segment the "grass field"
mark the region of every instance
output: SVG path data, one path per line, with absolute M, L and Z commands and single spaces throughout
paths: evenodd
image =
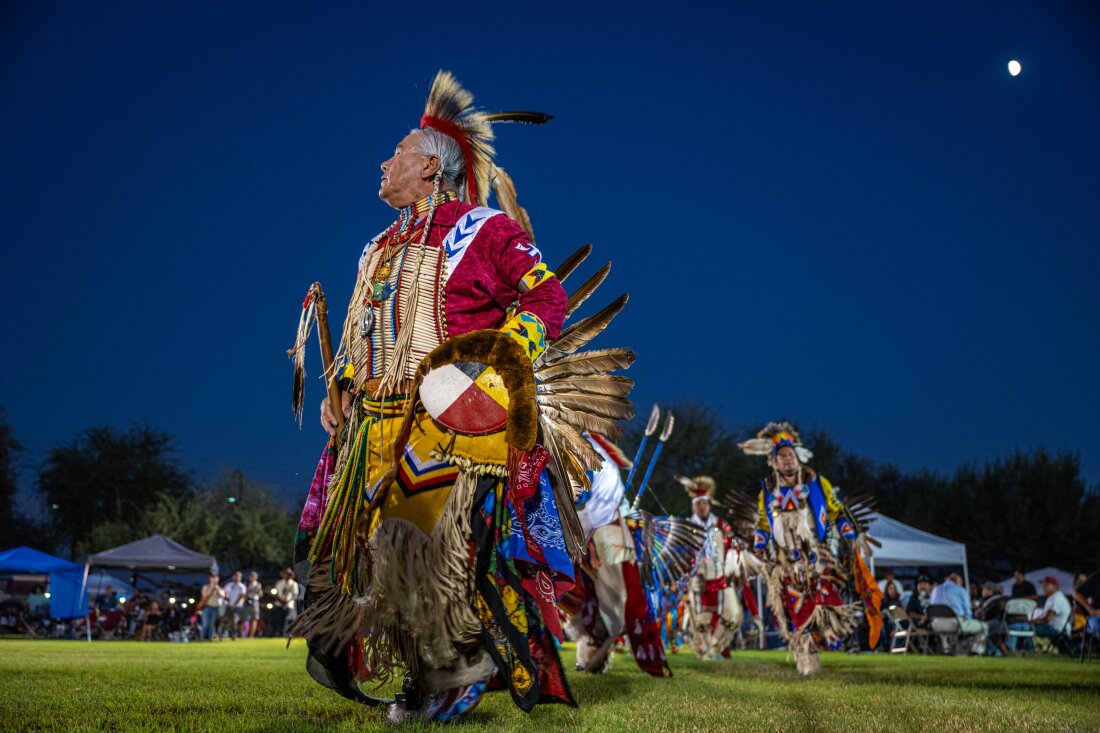
M 611 672 L 600 677 L 569 672 L 571 687 L 580 707 L 541 706 L 528 716 L 517 710 L 505 693 L 491 694 L 458 728 L 463 731 L 535 729 L 593 731 L 833 731 L 881 733 L 888 731 L 1100 731 L 1100 662 L 1085 664 L 1062 658 L 977 659 L 909 656 L 825 654 L 821 673 L 812 680 L 799 679 L 783 652 L 741 652 L 729 661 L 704 663 L 682 653 L 671 658 L 675 677 L 659 681 L 640 673 L 629 656 L 618 654 Z M 314 684 L 303 671 L 304 645 L 297 641 L 288 649 L 276 639 L 179 645 L 165 643 L 28 641 L 0 639 L 0 730 L 117 731 L 364 731 L 390 729 L 382 709 L 360 707 Z M 573 655 L 567 648 L 563 655 L 571 670 Z M 411 730 L 433 730 L 433 726 L 410 726 Z

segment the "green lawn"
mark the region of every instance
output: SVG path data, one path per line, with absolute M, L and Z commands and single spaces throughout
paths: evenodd
M 741 731 L 1009 731 L 1100 731 L 1100 660 L 1083 665 L 1065 658 L 976 659 L 909 656 L 825 654 L 821 673 L 812 680 L 799 679 L 783 652 L 741 652 L 730 661 L 703 663 L 684 653 L 672 657 L 674 679 L 652 679 L 639 672 L 628 655 L 618 654 L 611 672 L 601 676 L 569 674 L 579 709 L 542 705 L 528 717 L 516 709 L 505 693 L 492 693 L 460 727 L 463 731 L 516 730 L 519 726 L 590 731 L 736 730 Z M 354 731 L 390 729 L 382 709 L 360 707 L 314 684 L 303 671 L 304 646 L 270 639 L 199 644 L 31 641 L 0 639 L 0 726 L 3 730 L 122 731 Z M 565 662 L 571 666 L 573 653 L 565 651 Z

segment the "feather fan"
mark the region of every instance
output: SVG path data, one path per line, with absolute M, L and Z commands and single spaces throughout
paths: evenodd
M 535 373 L 537 381 L 544 381 L 556 379 L 564 379 L 574 375 L 595 375 L 627 368 L 635 362 L 636 354 L 625 346 L 581 352 L 550 359 L 536 366 Z
M 563 283 L 575 270 L 581 264 L 586 260 L 593 250 L 593 245 L 589 243 L 579 248 L 574 252 L 558 267 L 553 270 L 557 279 Z
M 549 381 L 537 384 L 536 390 L 539 395 L 580 392 L 613 396 L 625 398 L 630 392 L 635 382 L 628 377 L 617 375 L 597 374 L 584 376 L 575 376 L 563 381 Z
M 558 422 L 564 422 L 582 431 L 594 431 L 606 436 L 613 441 L 618 440 L 621 435 L 622 430 L 617 421 L 594 414 L 561 406 L 552 406 L 543 404 L 539 406 L 542 412 Z
M 569 297 L 566 318 L 572 315 L 596 290 L 604 281 L 609 273 L 611 268 L 611 263 L 607 263 L 583 284 L 572 294 Z
M 620 420 L 631 420 L 634 416 L 634 411 L 631 402 L 623 397 L 604 395 L 598 395 L 582 392 L 559 392 L 559 393 L 539 395 L 538 400 L 539 404 L 565 408 L 597 414 L 608 418 Z
M 571 354 L 586 345 L 604 330 L 625 306 L 629 298 L 628 294 L 624 294 L 618 298 L 599 312 L 580 321 L 564 330 L 558 338 L 549 344 L 547 351 L 541 358 L 546 361 L 548 356 L 554 353 Z

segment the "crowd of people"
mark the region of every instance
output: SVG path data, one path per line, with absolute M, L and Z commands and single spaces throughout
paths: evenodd
M 293 571 L 288 568 L 280 572 L 279 580 L 266 587 L 255 570 L 248 572 L 247 577 L 240 571 L 234 572 L 224 584 L 218 574 L 211 574 L 205 584 L 193 595 L 178 597 L 167 589 L 152 595 L 138 589 L 128 598 L 120 596 L 111 585 L 89 600 L 89 619 L 94 636 L 107 639 L 190 641 L 231 640 L 261 636 L 284 636 L 295 618 L 305 590 L 295 579 Z
M 1035 649 L 1036 641 L 1052 651 L 1069 655 L 1074 638 L 1100 635 L 1100 572 L 1076 574 L 1073 589 L 1062 590 L 1060 581 L 1054 576 L 1044 576 L 1038 587 L 1025 577 L 1024 570 L 1017 568 L 1009 587 L 990 581 L 966 585 L 961 575 L 953 573 L 936 583 L 924 575 L 917 577 L 914 588 L 909 588 L 889 571 L 878 584 L 883 594 L 881 605 L 884 619 L 890 607 L 903 606 L 912 628 L 924 633 L 934 632 L 930 610 L 933 606 L 949 608 L 957 622 L 959 635 L 976 655 L 1000 656 Z M 883 633 L 887 636 L 893 632 L 895 624 L 887 620 Z

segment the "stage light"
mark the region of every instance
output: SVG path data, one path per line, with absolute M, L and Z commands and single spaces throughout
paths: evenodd
M 176 598 L 174 597 L 170 597 L 169 599 L 169 603 L 171 604 L 175 604 L 176 602 Z
M 272 610 L 274 606 L 270 603 L 267 604 L 267 609 L 270 610 Z

